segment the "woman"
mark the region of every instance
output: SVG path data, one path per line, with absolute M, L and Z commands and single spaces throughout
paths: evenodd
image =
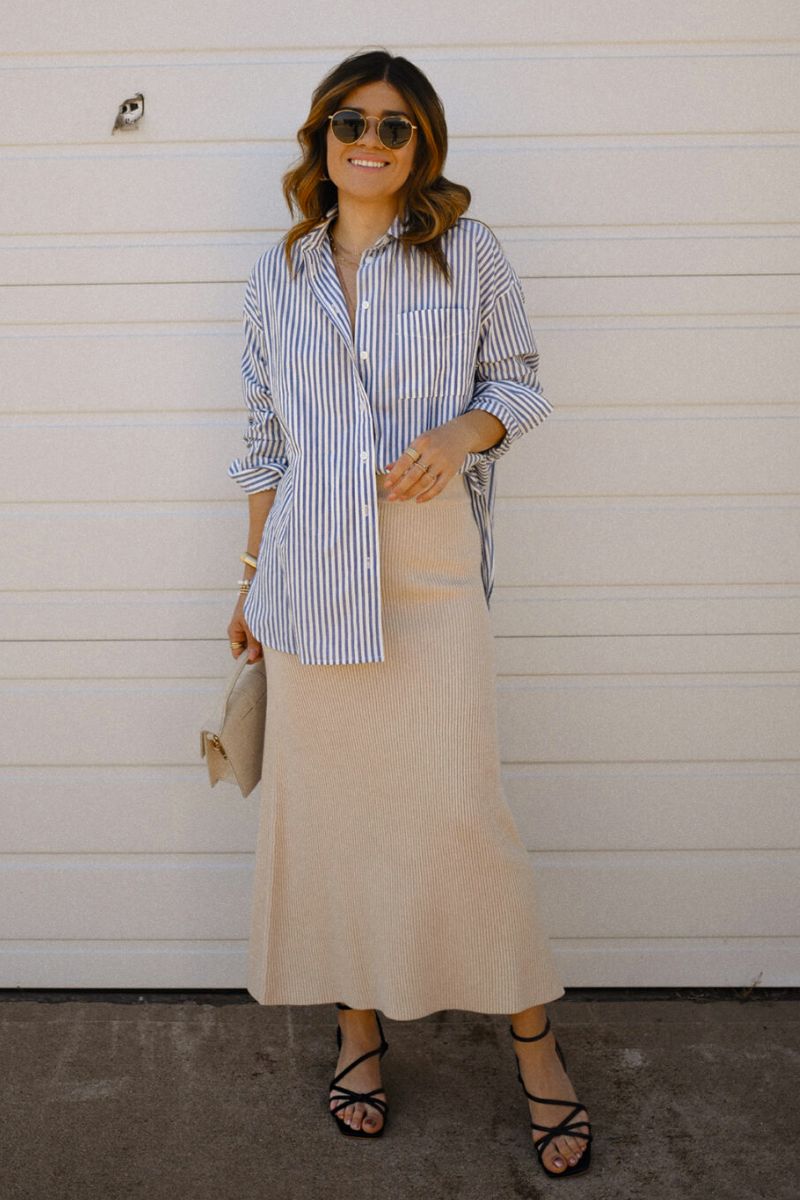
M 539 921 L 531 865 L 502 791 L 497 737 L 494 644 L 487 610 L 495 573 L 492 534 L 495 460 L 552 410 L 536 384 L 537 356 L 518 279 L 489 228 L 464 216 L 471 194 L 442 175 L 447 146 L 444 111 L 429 81 L 412 63 L 381 50 L 352 55 L 321 81 L 298 137 L 303 158 L 284 178 L 284 196 L 301 217 L 280 244 L 263 252 L 250 274 L 245 294 L 243 371 L 248 455 L 229 464 L 229 473 L 248 493 L 250 519 L 244 580 L 228 631 L 233 655 L 265 656 L 268 704 L 248 969 L 248 992 L 262 1005 L 337 1002 L 339 1056 L 328 1103 L 340 1132 L 364 1137 L 382 1134 L 387 1110 L 379 1063 L 387 1047 L 377 1010 L 404 1021 L 446 1008 L 510 1014 L 520 1081 L 531 1101 L 532 1134 L 543 1168 L 552 1175 L 575 1174 L 589 1166 L 591 1133 L 585 1108 L 578 1104 L 543 1006 L 564 993 Z

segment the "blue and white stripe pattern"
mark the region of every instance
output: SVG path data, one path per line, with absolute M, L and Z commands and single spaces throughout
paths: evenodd
M 553 412 L 537 381 L 538 351 L 525 311 L 521 284 L 493 232 L 478 220 L 462 217 L 442 238 L 452 277 L 449 285 L 425 255 L 413 248 L 407 257 L 398 239 L 402 216 L 362 255 L 358 271 L 355 330 L 353 334 L 327 235 L 336 207 L 291 249 L 297 274 L 290 276 L 282 242 L 262 252 L 249 275 L 244 300 L 243 392 L 249 418 L 244 440 L 248 454 L 231 462 L 227 472 L 247 493 L 278 488 L 260 542 L 257 571 L 243 607 L 246 621 L 260 643 L 295 654 L 306 664 L 338 664 L 383 661 L 376 473 L 384 473 L 419 434 L 475 408 L 493 413 L 505 426 L 504 438 L 488 450 L 466 455 L 462 467 L 482 541 L 481 576 L 488 606 L 494 583 L 493 527 L 496 461 L 522 436 Z

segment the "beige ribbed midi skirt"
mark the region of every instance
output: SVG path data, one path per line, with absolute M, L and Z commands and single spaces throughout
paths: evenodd
M 385 661 L 342 665 L 302 664 L 297 656 L 264 646 L 268 696 L 246 989 L 260 1004 L 301 1005 L 341 1001 L 355 1008 L 374 1008 L 395 1019 L 415 1019 L 445 1009 L 510 1014 L 564 995 L 541 920 L 533 868 L 503 793 L 498 743 L 494 641 L 480 573 L 481 545 L 464 474 L 456 474 L 432 501 L 388 500 L 376 475 Z

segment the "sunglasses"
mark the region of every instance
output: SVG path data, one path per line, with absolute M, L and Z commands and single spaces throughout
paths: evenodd
M 405 117 L 400 115 L 387 116 L 379 120 L 375 118 L 368 118 L 355 109 L 341 109 L 329 116 L 332 131 L 337 140 L 345 144 L 353 144 L 361 138 L 367 129 L 369 120 L 376 120 L 377 135 L 384 147 L 391 149 L 401 148 L 409 142 L 413 133 L 418 127 Z

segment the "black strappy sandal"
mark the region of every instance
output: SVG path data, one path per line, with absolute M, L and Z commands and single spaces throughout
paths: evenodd
M 380 1045 L 360 1056 L 334 1076 L 329 1086 L 329 1090 L 335 1089 L 339 1093 L 328 1098 L 342 1101 L 334 1108 L 329 1108 L 332 1118 L 343 1135 L 373 1138 L 381 1136 L 384 1131 L 388 1117 L 388 1104 L 386 1100 L 377 1097 L 376 1093 L 385 1090 L 382 1085 L 366 1093 L 355 1092 L 340 1085 L 339 1080 L 356 1066 L 376 1053 L 382 1058 L 388 1047 L 377 1010 L 375 1014 L 381 1038 Z M 383 1122 L 380 1128 L 372 1133 L 363 1128 L 355 1129 L 336 1115 L 341 1109 L 355 1102 L 362 1102 L 373 1106 L 382 1114 Z M 337 1022 L 337 1048 L 341 1051 L 342 1035 Z M 352 1007 L 336 1001 L 337 1009 L 348 1009 Z
M 514 1054 L 517 1061 L 517 1077 L 527 1097 L 535 1102 L 544 1104 L 573 1105 L 572 1110 L 555 1126 L 538 1125 L 531 1120 L 531 1129 L 546 1131 L 545 1135 L 538 1140 L 533 1139 L 541 1167 L 547 1175 L 553 1178 L 572 1176 L 585 1172 L 589 1168 L 591 1161 L 591 1144 L 592 1138 L 591 1125 L 588 1120 L 574 1120 L 578 1112 L 587 1110 L 579 1103 L 571 1100 L 560 1100 L 535 1096 L 526 1089 L 522 1078 L 518 1056 Z M 543 1152 L 552 1140 L 562 1134 L 585 1139 L 587 1144 L 576 1163 L 562 1171 L 553 1171 L 546 1166 L 543 1160 Z M 508 1025 L 512 1036 L 515 1040 L 531 1042 L 543 1038 L 551 1029 L 548 1016 L 544 1030 L 540 1034 L 529 1037 L 523 1037 L 515 1032 L 512 1025 Z M 554 1047 L 564 1069 L 567 1070 L 565 1058 L 556 1038 Z M 588 1132 L 578 1129 L 580 1125 L 587 1126 Z

